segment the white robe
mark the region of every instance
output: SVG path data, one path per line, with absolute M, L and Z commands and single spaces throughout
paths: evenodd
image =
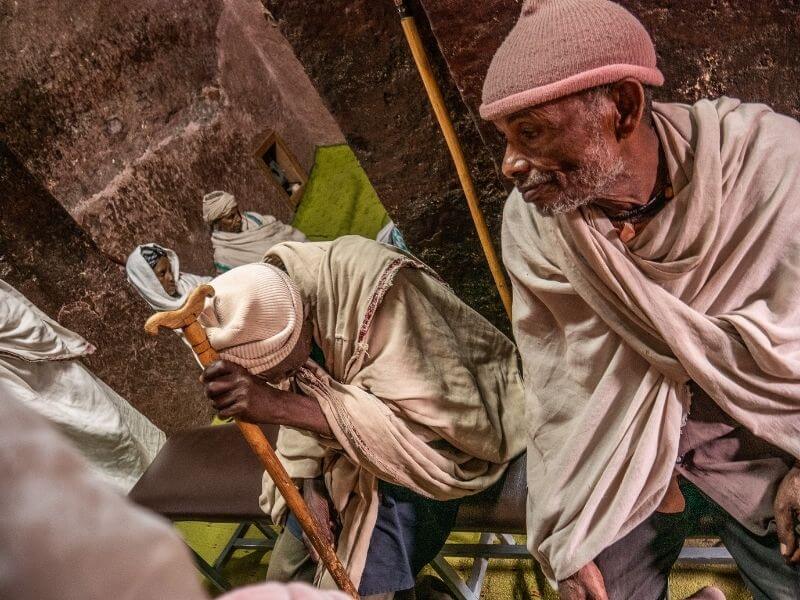
M 237 233 L 214 231 L 212 235 L 212 244 L 214 251 L 214 264 L 219 274 L 241 265 L 262 261 L 267 251 L 275 245 L 284 242 L 304 242 L 308 241 L 303 233 L 291 226 L 284 223 L 269 215 L 263 215 L 252 212 L 242 212 L 242 231 Z
M 77 334 L 63 327 L 51 319 L 11 286 L 0 280 L 0 383 L 5 391 L 47 418 L 80 450 L 100 476 L 121 491 L 127 493 L 153 459 L 165 441 L 165 434 L 83 365 L 78 359 L 93 352 L 94 347 Z

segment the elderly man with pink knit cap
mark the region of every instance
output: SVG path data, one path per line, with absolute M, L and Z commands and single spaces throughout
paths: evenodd
M 723 97 L 690 105 L 651 102 L 651 90 L 663 83 L 652 41 L 640 21 L 618 4 L 605 0 L 525 0 L 519 20 L 494 57 L 485 80 L 481 116 L 495 124 L 508 140 L 502 172 L 516 184 L 504 210 L 503 255 L 514 286 L 513 329 L 523 360 L 528 418 L 528 545 L 565 598 L 657 599 L 666 595 L 668 574 L 687 534 L 703 515 L 729 549 L 755 599 L 800 598 L 800 548 L 795 530 L 800 495 L 800 263 L 800 124 L 763 106 Z
M 210 282 L 216 292 L 199 317 L 222 360 L 205 369 L 206 392 L 222 416 L 236 416 L 252 422 L 282 424 L 276 449 L 290 476 L 297 481 L 319 522 L 326 526 L 343 564 L 363 597 L 410 597 L 418 573 L 441 549 L 454 522 L 459 498 L 484 490 L 500 478 L 509 461 L 525 449 L 523 393 L 514 344 L 466 305 L 422 263 L 393 247 L 356 236 L 347 236 L 332 242 L 279 244 L 268 251 L 265 262 L 232 269 Z M 266 475 L 260 505 L 275 521 L 287 524 L 270 558 L 268 580 L 307 580 L 326 587 L 333 584 L 306 549 L 299 525 Z

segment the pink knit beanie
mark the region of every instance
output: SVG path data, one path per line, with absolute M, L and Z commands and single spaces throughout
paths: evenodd
M 254 263 L 234 268 L 209 282 L 215 291 L 214 297 L 207 299 L 204 310 L 199 316 L 199 321 L 205 328 L 211 346 L 216 349 L 220 357 L 241 365 L 256 375 L 277 365 L 288 356 L 298 342 L 304 321 L 304 310 L 298 287 L 284 272 L 274 266 L 262 263 Z
M 526 108 L 578 92 L 631 77 L 646 85 L 661 86 L 665 80 L 656 65 L 656 54 L 652 40 L 642 24 L 622 6 L 608 0 L 525 0 L 519 19 L 493 58 L 484 82 L 483 97 L 480 113 L 485 120 L 494 120 Z

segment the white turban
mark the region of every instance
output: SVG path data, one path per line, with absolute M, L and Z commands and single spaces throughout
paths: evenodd
M 206 330 L 210 344 L 215 348 L 221 357 L 245 367 L 254 375 L 276 366 L 290 354 L 299 340 L 304 320 L 303 304 L 297 286 L 284 272 L 274 266 L 262 263 L 254 263 L 235 268 L 213 279 L 210 284 L 215 290 L 215 297 L 207 299 L 199 320 Z
M 217 220 L 229 214 L 239 207 L 234 196 L 228 192 L 222 191 L 214 191 L 207 194 L 203 197 L 203 204 L 202 208 L 204 221 L 210 224 Z

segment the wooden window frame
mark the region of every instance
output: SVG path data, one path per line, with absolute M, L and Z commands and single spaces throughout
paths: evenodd
M 308 177 L 299 162 L 290 151 L 281 137 L 273 130 L 268 130 L 260 136 L 261 141 L 256 147 L 253 153 L 258 166 L 265 174 L 271 183 L 287 201 L 293 210 L 297 208 L 303 195 Z M 290 197 L 280 184 L 262 157 L 273 144 L 276 148 L 276 157 L 279 164 L 291 181 L 298 180 L 300 187 Z

